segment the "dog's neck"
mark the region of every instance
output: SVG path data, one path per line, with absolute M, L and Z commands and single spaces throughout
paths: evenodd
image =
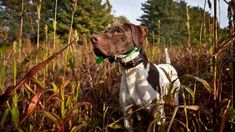
M 142 59 L 139 55 L 139 52 L 138 51 L 129 56 L 121 59 L 120 58 L 119 63 L 120 63 L 122 67 L 127 68 L 132 68 L 140 64 L 141 62 L 142 64 Z
M 129 56 L 124 58 L 119 59 L 119 62 L 123 69 L 128 69 L 136 67 L 141 64 L 143 64 L 145 68 L 148 62 L 147 56 L 146 55 L 143 49 L 140 49 Z
M 149 62 L 145 52 L 143 48 L 141 48 L 129 56 L 121 59 L 120 58 L 119 62 L 124 69 L 128 69 L 133 68 L 141 64 L 143 64 L 145 68 L 146 68 L 146 67 Z

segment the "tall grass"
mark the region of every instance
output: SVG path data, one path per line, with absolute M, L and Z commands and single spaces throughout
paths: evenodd
M 21 60 L 21 55 L 22 41 L 23 28 L 24 16 L 24 0 L 22 0 L 21 5 L 21 12 L 20 25 L 19 41 L 19 60 Z
M 55 49 L 56 43 L 56 36 L 57 22 L 57 12 L 58 0 L 55 0 L 55 9 L 54 13 L 53 26 L 53 49 Z
M 91 45 L 81 45 L 77 46 L 77 54 L 74 56 L 75 60 L 71 59 L 68 67 L 64 70 L 63 60 L 56 60 L 60 62 L 55 64 L 55 70 L 49 62 L 46 74 L 38 72 L 38 78 L 32 78 L 25 83 L 17 93 L 18 99 L 15 95 L 9 98 L 9 102 L 1 106 L 3 111 L 1 112 L 0 117 L 2 120 L 2 130 L 14 129 L 19 130 L 21 129 L 25 131 L 32 129 L 47 130 L 49 129 L 65 131 L 70 130 L 98 130 L 123 129 L 122 124 L 122 114 L 119 108 L 118 99 L 118 91 L 120 80 L 120 73 L 116 64 L 109 64 L 106 60 L 104 64 L 98 65 L 95 62 L 95 57 L 92 50 Z M 166 107 L 167 111 L 172 111 L 167 114 L 167 125 L 171 122 L 171 128 L 167 128 L 170 130 L 176 130 L 177 126 L 181 127 L 182 130 L 206 130 L 213 129 L 212 118 L 213 113 L 210 112 L 210 104 L 213 100 L 212 94 L 212 80 L 210 76 L 209 65 L 207 69 L 204 64 L 208 62 L 209 55 L 204 56 L 203 53 L 196 52 L 186 55 L 180 52 L 183 50 L 176 47 L 171 47 L 169 50 L 172 60 L 172 64 L 176 67 L 180 75 L 182 84 L 186 86 L 184 91 L 184 97 L 181 102 L 182 107 L 175 114 L 171 106 Z M 162 47 L 147 45 L 146 43 L 145 48 L 151 61 L 158 62 L 163 62 Z M 10 75 L 8 65 L 9 67 L 11 62 L 7 62 L 6 67 L 7 71 L 6 80 L 9 80 Z M 186 59 L 189 57 L 195 58 L 192 54 L 199 55 L 199 59 Z M 200 77 L 191 75 L 181 76 L 186 73 L 192 74 L 197 73 Z M 191 104 L 194 107 L 199 106 L 198 110 L 189 109 Z M 23 114 L 17 116 L 17 107 L 20 107 L 19 112 Z M 41 78 L 44 78 L 44 84 L 40 86 Z M 190 64 L 198 63 L 198 68 Z M 222 109 L 221 113 L 225 110 L 229 113 L 228 108 Z M 11 114 L 15 116 L 13 120 L 9 113 L 9 109 Z M 22 77 L 16 76 L 17 82 Z M 23 51 L 29 51 L 26 46 Z M 50 47 L 47 47 L 48 50 L 54 50 Z M 29 67 L 24 67 L 25 71 Z M 114 123 L 111 128 L 110 123 Z M 5 85 L 2 90 L 7 88 Z M 59 49 L 62 46 L 57 45 Z M 11 57 L 16 56 L 13 53 Z M 66 54 L 62 54 L 58 56 L 63 56 Z M 86 56 L 82 56 L 85 52 Z M 66 71 L 66 75 L 62 74 Z M 20 72 L 24 69 L 19 69 Z M 141 122 L 140 120 L 139 125 L 141 126 Z M 138 129 L 145 129 L 141 127 Z M 32 53 L 26 53 L 30 55 Z

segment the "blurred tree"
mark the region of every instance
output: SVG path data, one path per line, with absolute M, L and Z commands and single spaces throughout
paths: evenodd
M 183 28 L 179 28 L 179 15 L 177 15 L 179 10 L 175 2 L 172 1 L 174 0 L 163 0 L 165 1 L 159 0 L 147 0 L 147 2 L 142 4 L 142 10 L 144 11 L 144 15 L 141 16 L 140 19 L 137 19 L 143 24 L 148 26 L 150 30 L 150 40 L 154 41 L 155 42 L 159 42 L 159 40 L 166 43 L 171 43 L 176 41 L 174 38 L 180 35 L 176 35 L 180 33 L 178 29 L 182 29 Z M 179 39 L 178 37 L 177 41 Z
M 81 0 L 77 0 L 77 8 L 75 12 L 74 17 L 73 29 L 77 31 L 79 36 L 83 37 L 81 36 L 97 33 L 105 29 L 109 24 L 113 22 L 113 16 L 111 15 L 111 11 L 112 7 L 109 0 L 103 2 L 100 0 L 91 0 L 87 1 Z M 23 30 L 24 34 L 28 33 L 35 34 L 35 28 L 37 23 L 36 4 L 36 0 L 25 0 L 25 9 L 23 13 L 21 13 L 21 1 L 17 0 L 0 0 L 0 17 L 1 23 L 5 22 L 9 28 L 9 32 L 14 36 L 19 36 L 16 34 L 20 27 L 19 22 L 20 24 L 20 16 L 23 15 L 25 20 L 24 21 L 24 25 Z M 57 33 L 60 37 L 64 38 L 68 35 L 71 18 L 72 10 L 72 4 L 73 4 L 72 0 L 58 0 L 57 15 Z M 53 23 L 55 7 L 55 0 L 42 0 L 41 19 L 40 21 L 41 29 L 42 32 L 44 27 L 46 24 L 48 27 L 48 33 L 53 32 Z
M 112 8 L 109 1 L 108 0 L 104 3 L 101 2 L 101 0 L 92 0 L 86 1 L 82 0 L 78 0 L 77 3 L 77 7 L 74 16 L 73 29 L 77 31 L 78 35 L 82 38 L 84 38 L 84 34 L 86 36 L 88 35 L 97 33 L 105 29 L 108 25 L 108 24 L 112 23 L 113 19 L 112 15 L 111 14 L 111 8 Z M 57 25 L 57 34 L 63 37 L 65 37 L 68 35 L 70 22 L 71 21 L 72 7 L 72 0 L 69 3 L 68 0 L 60 0 L 59 2 L 58 0 Z M 55 0 L 48 0 L 44 2 L 44 7 L 46 11 L 42 12 L 47 20 L 46 22 L 49 27 L 49 30 L 52 31 L 52 21 L 54 17 L 54 6 Z
M 129 23 L 131 22 L 124 16 L 116 16 L 118 17 L 114 17 L 114 22 L 112 23 L 116 24 Z
M 147 0 L 146 2 L 142 4 L 142 9 L 144 13 L 138 20 L 139 21 L 143 24 L 149 27 L 150 34 L 149 37 L 152 42 L 157 42 L 169 44 L 186 44 L 188 36 L 186 24 L 187 19 L 186 14 L 187 14 L 185 8 L 188 4 L 183 0 L 176 1 L 174 0 Z M 189 7 L 190 25 L 190 29 L 192 41 L 193 44 L 198 43 L 200 35 L 199 29 L 203 21 L 204 10 L 198 7 Z M 205 13 L 207 22 L 203 24 L 207 24 L 205 28 L 209 28 L 210 24 L 211 22 L 212 24 L 211 18 L 209 13 Z
M 211 44 L 212 40 L 213 30 L 212 32 L 213 19 L 208 12 L 205 12 L 202 8 L 194 7 L 190 7 L 189 13 L 190 15 L 191 20 L 190 21 L 191 29 L 190 29 L 192 41 L 193 45 L 194 44 L 198 43 L 200 39 L 200 34 L 199 30 L 202 25 L 203 27 L 202 31 L 202 35 L 201 42 L 202 44 L 209 43 Z M 205 20 L 203 23 L 203 17 L 205 14 Z
M 34 27 L 30 24 L 32 24 L 32 15 L 34 15 L 35 8 L 34 10 L 33 5 L 33 4 L 32 0 L 25 0 L 24 3 L 24 10 L 22 13 L 21 6 L 21 0 L 0 0 L 0 23 L 5 25 L 8 29 L 9 37 L 8 39 L 10 40 L 14 40 L 18 35 L 19 37 L 20 24 L 20 20 L 21 16 L 23 16 L 25 20 L 25 24 L 23 25 L 24 33 L 29 32 L 32 28 L 30 27 Z

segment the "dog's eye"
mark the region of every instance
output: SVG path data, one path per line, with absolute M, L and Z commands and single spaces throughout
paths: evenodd
M 122 34 L 123 33 L 121 29 L 117 29 L 113 32 L 116 34 Z

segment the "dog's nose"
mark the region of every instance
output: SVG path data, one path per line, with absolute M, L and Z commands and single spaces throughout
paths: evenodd
M 98 44 L 98 37 L 94 36 L 92 36 L 91 39 L 92 44 Z

